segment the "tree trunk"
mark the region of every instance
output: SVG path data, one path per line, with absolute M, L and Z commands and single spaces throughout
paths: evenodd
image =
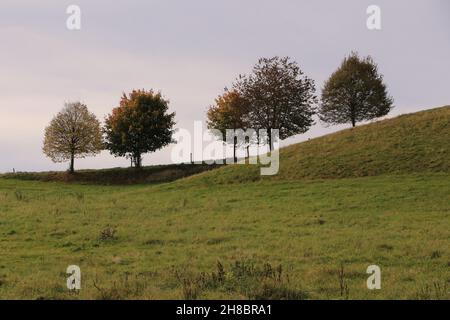
M 142 159 L 141 154 L 135 154 L 134 156 L 135 168 L 140 169 L 142 164 Z
M 74 172 L 74 152 L 71 153 L 70 165 L 70 169 L 69 169 L 71 174 L 75 173 Z
M 234 163 L 237 163 L 236 149 L 237 145 L 237 137 L 234 137 L 233 149 L 233 153 Z
M 259 127 L 256 132 L 257 132 L 257 156 L 259 160 L 260 151 L 259 146 L 260 148 L 260 136 Z
M 269 144 L 270 152 L 272 152 L 273 148 L 273 144 L 272 137 L 271 132 L 272 134 L 271 128 L 268 129 L 268 134 Z
M 256 132 L 257 132 L 257 139 L 256 144 L 257 142 L 258 152 L 259 152 L 260 137 L 260 133 L 258 128 Z
M 352 103 L 350 106 L 350 115 L 352 126 L 353 127 L 357 126 L 356 125 L 356 111 L 355 104 Z

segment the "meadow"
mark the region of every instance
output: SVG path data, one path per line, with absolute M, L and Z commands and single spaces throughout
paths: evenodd
M 78 172 L 75 176 L 64 173 L 21 173 L 0 175 L 0 299 L 450 299 L 450 106 L 373 123 L 284 148 L 280 153 L 280 173 L 275 177 L 260 177 L 258 166 L 230 165 L 218 168 L 191 165 L 150 167 L 139 172 L 132 169 L 116 169 Z M 66 286 L 68 265 L 78 265 L 81 269 L 81 291 L 69 291 Z M 367 290 L 368 265 L 378 265 L 381 269 L 381 290 Z
M 0 270 L 0 297 L 16 299 L 171 299 L 194 298 L 259 299 L 448 299 L 450 258 L 449 242 L 450 218 L 449 174 L 428 174 L 330 180 L 281 182 L 257 182 L 235 185 L 192 185 L 188 180 L 159 185 L 113 186 L 92 186 L 47 182 L 23 181 L 0 179 L 0 229 L 1 241 Z M 82 288 L 77 294 L 67 291 L 65 269 L 72 264 L 80 266 L 82 273 Z M 382 290 L 368 290 L 366 286 L 366 268 L 373 264 L 380 265 L 382 272 Z

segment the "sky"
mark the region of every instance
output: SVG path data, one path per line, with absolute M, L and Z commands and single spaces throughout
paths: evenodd
M 450 104 L 450 1 L 446 0 L 370 0 L 317 1 L 205 0 L 168 0 L 148 1 L 126 0 L 107 1 L 99 0 L 42 1 L 2 0 L 0 4 L 0 172 L 66 170 L 68 163 L 56 164 L 42 154 L 44 129 L 66 101 L 81 100 L 101 120 L 117 106 L 122 93 L 141 88 L 159 90 L 170 102 L 170 110 L 176 112 L 176 127 L 192 130 L 194 120 L 204 121 L 207 108 L 239 74 L 249 73 L 259 57 L 289 56 L 298 63 L 307 76 L 315 80 L 318 95 L 325 81 L 351 51 L 358 51 L 362 56 L 371 55 L 377 63 L 396 105 L 389 117 Z M 77 160 L 76 169 L 128 166 L 129 160 L 113 157 L 106 151 L 96 157 Z M 318 121 L 307 133 L 287 139 L 282 145 L 293 143 L 339 130 L 349 126 L 326 126 Z M 172 145 L 144 157 L 144 165 L 170 163 Z M 368 5 L 377 5 L 381 10 L 381 30 L 369 30 L 365 24 L 369 16 L 366 12 Z M 76 4 L 81 10 L 81 30 L 68 30 L 66 8 Z

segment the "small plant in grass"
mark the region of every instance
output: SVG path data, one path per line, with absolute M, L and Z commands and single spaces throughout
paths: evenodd
M 93 284 L 94 288 L 98 291 L 98 295 L 96 295 L 96 299 L 105 300 L 114 300 L 133 299 L 141 296 L 145 291 L 147 287 L 148 281 L 146 276 L 140 275 L 135 275 L 126 272 L 118 277 L 115 281 L 112 282 L 112 285 L 107 285 L 101 284 L 97 277 L 93 280 Z
M 213 275 L 215 282 L 222 283 L 225 279 L 225 271 L 223 266 L 221 262 L 219 260 L 217 263 L 217 273 L 213 273 Z
M 309 298 L 306 292 L 291 287 L 288 275 L 283 273 L 281 265 L 275 268 L 270 263 L 265 263 L 260 267 L 246 261 L 237 261 L 226 271 L 220 260 L 216 267 L 216 271 L 210 273 L 204 272 L 198 274 L 186 272 L 185 268 L 181 269 L 174 269 L 174 274 L 177 281 L 181 286 L 184 299 L 197 299 L 202 292 L 209 290 L 218 290 L 243 295 L 250 299 L 264 300 L 275 299 L 282 299 L 301 300 Z
M 433 251 L 431 254 L 431 259 L 436 259 L 441 257 L 441 252 L 439 251 Z
M 349 297 L 349 290 L 344 269 L 344 265 L 342 263 L 338 272 L 339 283 L 340 291 L 340 296 L 346 299 L 350 298 Z
M 181 286 L 182 294 L 182 298 L 186 300 L 196 300 L 206 285 L 208 281 L 204 273 L 200 273 L 199 275 L 192 274 L 183 269 L 174 268 L 173 273 L 176 280 Z
M 76 195 L 75 196 L 77 200 L 81 202 L 84 201 L 84 197 L 85 197 L 83 193 L 78 192 L 74 194 Z
M 18 190 L 15 190 L 14 194 L 17 201 L 23 201 L 25 198 L 24 193 L 23 195 L 22 191 Z
M 447 300 L 450 299 L 450 293 L 448 285 L 448 283 L 444 282 L 442 283 L 434 281 L 430 286 L 430 284 L 426 284 L 426 285 L 420 288 L 416 294 L 416 299 L 421 300 L 439 300 L 443 299 Z
M 6 284 L 6 277 L 5 276 L 1 276 L 0 279 L 0 287 Z
M 117 238 L 116 234 L 117 230 L 113 227 L 109 227 L 101 231 L 100 235 L 100 239 L 101 241 L 116 240 Z
M 267 280 L 262 283 L 263 284 L 258 286 L 252 291 L 248 295 L 250 299 L 259 300 L 303 300 L 308 299 L 308 294 L 303 291 L 289 288 L 281 281 Z
M 188 300 L 196 300 L 198 297 L 201 291 L 201 287 L 199 282 L 194 279 L 193 279 L 186 278 L 182 280 L 182 285 L 183 299 Z

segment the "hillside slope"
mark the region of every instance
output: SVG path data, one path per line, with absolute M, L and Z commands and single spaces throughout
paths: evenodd
M 216 166 L 183 164 L 184 165 L 167 165 L 146 167 L 139 171 L 129 168 L 121 168 L 98 170 L 80 170 L 74 176 L 64 172 L 22 173 L 0 175 L 0 177 L 25 180 L 76 182 L 91 184 L 112 184 L 163 183 L 181 179 L 180 183 L 234 183 L 256 181 L 263 179 L 279 180 L 330 179 L 372 176 L 387 174 L 402 174 L 436 172 L 450 173 L 450 106 L 443 107 L 405 115 L 345 130 L 280 149 L 280 169 L 278 175 L 261 177 L 258 165 L 231 165 L 220 167 Z
M 262 179 L 296 180 L 303 179 L 330 179 L 381 175 L 386 174 L 402 174 L 436 172 L 450 172 L 450 106 L 443 107 L 405 115 L 345 130 L 297 144 L 289 146 L 280 150 L 280 169 L 278 175 L 270 177 L 261 177 L 259 169 L 256 165 L 238 165 L 228 166 L 187 178 L 184 181 L 212 183 L 228 183 L 250 181 L 256 181 Z

